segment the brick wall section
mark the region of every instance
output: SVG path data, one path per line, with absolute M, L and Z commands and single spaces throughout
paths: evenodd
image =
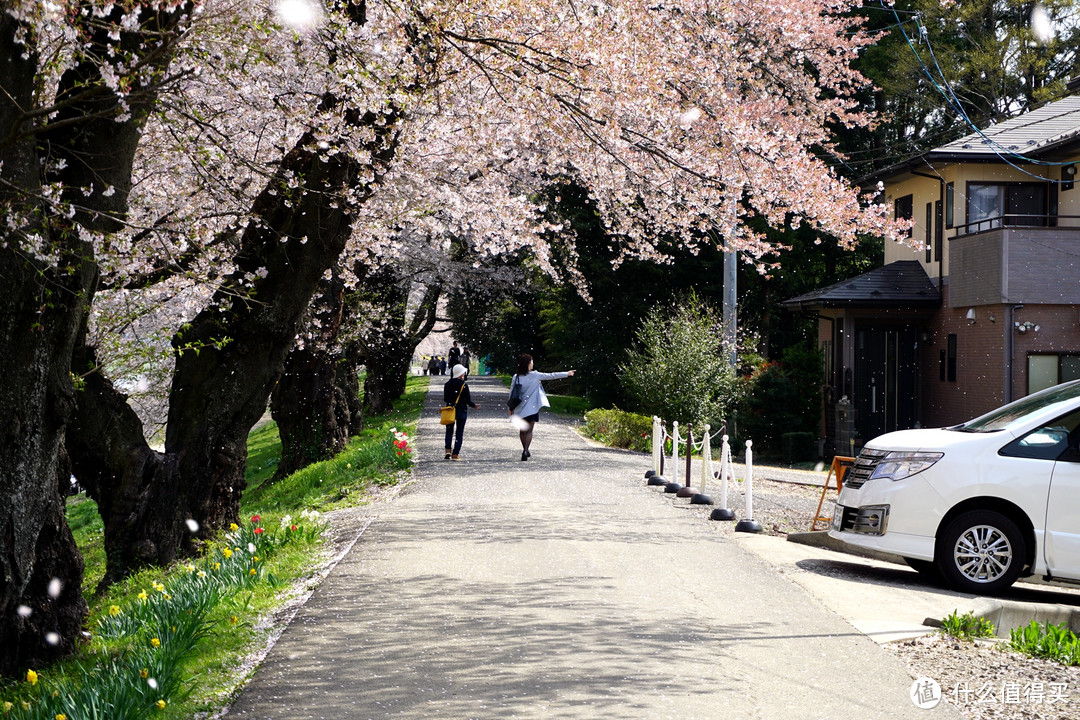
M 931 322 L 931 344 L 920 343 L 920 420 L 924 426 L 935 427 L 961 423 L 997 407 L 1005 401 L 1004 377 L 1007 360 L 1005 353 L 1005 332 L 1013 333 L 1013 400 L 1027 395 L 1027 357 L 1029 353 L 1080 353 L 1080 307 L 1073 305 L 1027 305 L 1014 311 L 1014 322 L 1030 321 L 1039 325 L 1041 330 L 1020 334 L 1006 324 L 1008 305 L 1000 304 L 975 306 L 976 318 L 972 324 L 965 317 L 970 306 L 950 307 L 947 285 L 943 305 Z M 940 380 L 939 352 L 947 349 L 947 338 L 950 333 L 957 334 L 957 364 L 956 381 Z
M 960 423 L 1001 405 L 1004 393 L 1004 354 L 1003 349 L 1004 305 L 984 305 L 976 308 L 976 318 L 974 324 L 966 319 L 967 307 L 948 307 L 948 288 L 946 287 L 945 304 L 931 322 L 931 346 L 920 349 L 922 422 L 925 426 L 934 427 Z M 940 380 L 939 357 L 941 351 L 947 351 L 949 333 L 957 334 L 957 365 L 955 381 Z M 995 315 L 995 322 L 990 321 L 990 315 Z

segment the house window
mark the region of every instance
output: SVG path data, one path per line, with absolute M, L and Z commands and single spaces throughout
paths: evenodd
M 1028 394 L 1071 380 L 1080 379 L 1080 354 L 1058 353 L 1034 353 L 1028 355 Z
M 967 232 L 980 232 L 1005 225 L 1046 226 L 1048 211 L 1046 183 L 968 183 L 967 202 Z
M 925 262 L 929 264 L 932 260 L 933 230 L 933 203 L 927 202 L 925 208 Z
M 955 192 L 954 183 L 951 182 L 946 184 L 945 199 L 945 228 L 954 228 L 954 196 Z
M 909 220 L 913 219 L 913 195 L 911 194 L 898 198 L 894 202 L 894 219 L 900 219 Z M 912 229 L 907 230 L 907 237 L 912 237 Z
M 938 261 L 942 261 L 942 251 L 944 230 L 942 226 L 943 222 L 942 211 L 942 202 L 938 199 L 934 204 L 934 232 L 935 236 L 934 245 L 934 260 Z
M 946 379 L 951 382 L 955 382 L 957 378 L 957 334 L 948 334 L 947 345 Z

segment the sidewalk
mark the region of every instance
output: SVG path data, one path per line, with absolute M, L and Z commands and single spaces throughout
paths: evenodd
M 507 389 L 492 378 L 469 381 L 480 411 L 470 411 L 461 462 L 442 461 L 443 441 L 435 410 L 441 402 L 441 384 L 434 386 L 418 433 L 416 478 L 396 499 L 383 505 L 359 540 L 297 614 L 229 714 L 246 718 L 538 718 L 767 718 L 959 718 L 945 702 L 930 712 L 917 708 L 908 697 L 913 679 L 899 662 L 804 589 L 761 559 L 727 529 L 643 486 L 647 461 L 639 454 L 593 447 L 552 415 L 541 415 L 529 462 L 519 461 L 520 447 L 503 409 Z

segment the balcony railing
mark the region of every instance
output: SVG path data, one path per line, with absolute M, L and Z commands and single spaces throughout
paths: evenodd
M 1020 214 L 1004 214 L 998 216 L 984 219 L 962 225 L 955 226 L 956 236 L 961 236 L 979 233 L 1004 227 L 1075 227 L 1080 230 L 1080 216 L 1074 215 Z

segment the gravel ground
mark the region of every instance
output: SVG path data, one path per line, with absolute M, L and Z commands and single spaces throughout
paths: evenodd
M 933 678 L 939 684 L 943 700 L 957 706 L 966 717 L 973 720 L 1078 720 L 1080 712 L 1080 667 L 1068 667 L 1049 661 L 1031 658 L 1005 649 L 1003 643 L 988 641 L 969 642 L 956 640 L 939 633 L 932 633 L 919 639 L 887 644 L 883 647 L 906 663 L 915 678 Z M 820 487 L 756 478 L 783 477 L 809 481 L 806 475 L 799 477 L 783 470 L 755 468 L 753 505 L 755 518 L 768 534 L 784 536 L 789 532 L 808 530 L 821 493 Z M 729 496 L 729 504 L 740 516 L 745 499 L 740 489 Z M 834 490 L 826 495 L 820 514 L 831 517 L 836 494 Z M 718 492 L 716 487 L 710 487 L 710 493 Z M 737 475 L 741 476 L 741 467 L 736 467 Z

